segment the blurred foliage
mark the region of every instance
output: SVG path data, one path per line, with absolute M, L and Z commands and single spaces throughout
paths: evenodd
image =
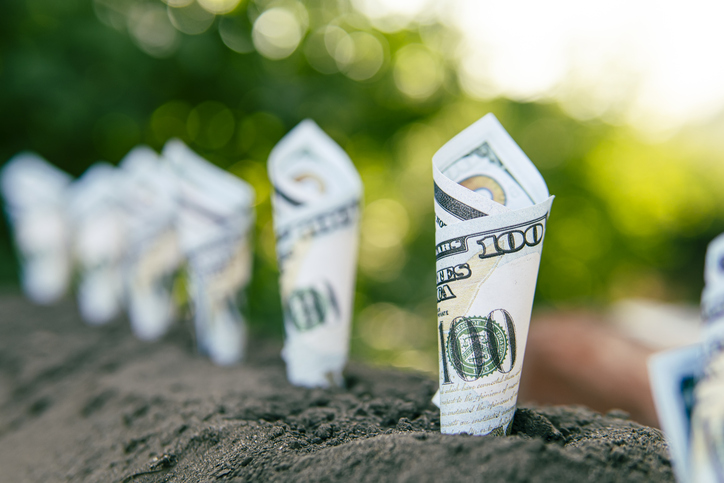
M 436 357 L 431 156 L 444 142 L 486 113 L 493 112 L 543 173 L 555 200 L 545 245 L 536 298 L 536 305 L 603 305 L 618 298 L 636 296 L 696 301 L 702 287 L 703 254 L 708 241 L 724 229 L 724 166 L 711 160 L 712 152 L 674 141 L 651 146 L 625 128 L 572 120 L 553 104 L 521 103 L 500 99 L 484 102 L 466 98 L 458 87 L 453 58 L 458 33 L 433 22 L 379 30 L 344 0 L 248 0 L 166 0 L 17 0 L 0 6 L 0 159 L 2 163 L 20 150 L 32 149 L 76 177 L 98 159 L 117 163 L 130 148 L 141 142 L 158 149 L 171 137 L 179 137 L 212 162 L 251 182 L 257 191 L 257 240 L 254 277 L 249 292 L 251 321 L 256 331 L 281 335 L 282 329 L 266 163 L 271 147 L 301 119 L 311 117 L 351 155 L 365 183 L 365 202 L 352 353 L 367 360 L 435 371 Z M 16 284 L 17 268 L 8 229 L 0 233 L 0 283 Z

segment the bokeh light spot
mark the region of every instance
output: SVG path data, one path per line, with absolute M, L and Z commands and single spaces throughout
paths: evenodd
M 359 317 L 359 335 L 368 346 L 378 350 L 400 350 L 416 348 L 421 344 L 423 337 L 416 336 L 424 324 L 416 314 L 389 303 L 382 302 L 370 306 L 363 310 Z
M 380 69 L 384 62 L 384 50 L 379 40 L 371 34 L 366 32 L 354 32 L 340 40 L 335 51 L 335 58 L 340 71 L 353 80 L 362 81 L 372 78 Z
M 333 25 L 329 25 L 323 29 L 325 46 L 327 51 L 330 56 L 335 57 L 335 60 L 337 60 L 335 56 L 337 52 L 338 46 L 343 39 L 348 38 L 348 34 L 346 30 L 338 26 Z
M 365 242 L 380 248 L 389 248 L 393 246 L 400 245 L 409 228 L 409 218 L 406 209 L 397 201 L 388 198 L 374 201 L 367 206 L 364 211 L 362 225 L 362 236 Z
M 201 146 L 211 149 L 218 149 L 227 144 L 233 135 L 235 130 L 235 120 L 231 111 L 221 103 L 212 101 L 208 101 L 201 104 L 192 110 L 189 115 L 187 123 L 187 127 L 190 139 Z
M 410 226 L 409 217 L 406 210 L 399 202 L 388 198 L 374 201 L 367 206 L 364 211 L 361 226 L 361 239 L 360 262 L 361 269 L 365 274 L 378 281 L 389 281 L 398 276 L 406 261 L 406 253 L 402 244 L 404 238 L 407 234 Z
M 355 8 L 369 18 L 374 26 L 378 29 L 385 32 L 393 32 L 401 30 L 405 28 L 417 17 L 435 11 L 430 6 L 430 0 L 352 0 L 352 3 Z
M 341 32 L 342 36 L 346 36 L 346 32 L 338 27 L 328 26 L 315 30 L 306 40 L 304 46 L 304 55 L 311 66 L 316 70 L 324 74 L 332 74 L 338 72 L 338 68 L 335 59 L 327 47 L 327 33 L 330 28 Z
M 440 61 L 424 46 L 420 44 L 411 44 L 404 47 L 397 52 L 395 60 L 394 73 L 395 84 L 401 92 L 410 98 L 417 100 L 424 100 L 433 95 L 440 87 L 444 79 L 444 70 Z
M 252 39 L 257 50 L 264 56 L 270 59 L 277 60 L 285 58 L 292 54 L 296 49 L 301 41 L 304 33 L 302 26 L 294 13 L 285 8 L 276 7 L 267 10 L 258 17 L 254 23 L 252 33 Z
M 194 2 L 194 0 L 161 0 L 170 7 L 174 7 L 178 8 L 187 6 Z
M 182 7 L 168 7 L 168 15 L 171 22 L 179 31 L 191 35 L 196 35 L 205 32 L 214 23 L 215 15 L 202 8 L 198 3 L 194 2 Z
M 161 144 L 172 138 L 180 138 L 184 140 L 188 139 L 187 132 L 187 121 L 191 108 L 186 102 L 180 101 L 170 101 L 155 110 L 151 117 L 150 126 L 153 134 L 157 142 Z
M 199 4 L 205 9 L 209 12 L 215 14 L 225 14 L 230 12 L 234 10 L 239 4 L 241 0 L 198 0 Z
M 139 3 L 132 8 L 128 17 L 128 28 L 134 42 L 145 52 L 153 57 L 162 58 L 171 56 L 179 46 L 180 37 L 178 32 L 171 22 L 165 9 L 161 4 Z

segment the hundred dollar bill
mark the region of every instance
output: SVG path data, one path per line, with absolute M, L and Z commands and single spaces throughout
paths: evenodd
M 318 386 L 343 386 L 342 370 L 347 362 L 358 250 L 358 238 L 362 182 L 348 155 L 311 120 L 305 120 L 279 142 L 270 155 L 268 164 L 269 176 L 274 188 L 272 201 L 277 254 L 280 273 L 280 286 L 286 336 L 282 356 L 286 362 L 288 379 L 292 384 L 311 387 Z
M 695 389 L 695 403 L 691 425 L 691 446 L 689 455 L 690 482 L 724 482 L 724 296 L 724 233 L 710 243 L 707 251 L 705 265 L 705 285 L 702 295 L 701 307 L 704 324 L 704 367 Z
M 648 361 L 649 375 L 656 411 L 661 427 L 667 439 L 672 460 L 672 466 L 678 481 L 683 482 L 689 481 L 690 471 L 690 458 L 692 415 L 695 403 L 695 388 L 703 368 L 704 353 L 702 343 L 653 354 Z
M 435 197 L 438 321 L 440 376 L 441 429 L 443 433 L 507 434 L 514 414 L 543 241 L 552 200 L 541 175 L 492 114 L 488 114 L 449 141 L 432 157 Z
M 121 188 L 123 181 L 123 174 L 109 164 L 100 162 L 93 165 L 79 178 L 71 186 L 69 211 L 74 232 L 73 242 L 74 254 L 79 270 L 79 279 L 77 289 L 77 299 L 81 316 L 88 324 L 102 324 L 110 321 L 120 313 L 123 302 L 123 263 L 127 246 L 127 218 L 121 204 Z
M 124 274 L 127 311 L 134 334 L 142 340 L 156 340 L 164 334 L 173 320 L 174 312 L 172 289 L 173 275 L 182 261 L 175 224 L 176 201 L 173 176 L 167 163 L 153 150 L 145 146 L 139 146 L 130 151 L 121 162 L 120 167 L 125 176 L 122 204 L 127 213 L 128 243 Z
M 694 390 L 695 398 L 695 404 L 691 420 L 690 450 L 688 455 L 689 479 L 683 481 L 719 483 L 724 480 L 724 381 L 722 377 L 724 373 L 724 358 L 721 353 L 714 356 L 704 368 L 704 378 L 698 381 Z
M 65 294 L 69 285 L 72 266 L 70 232 L 67 217 L 67 189 L 71 181 L 70 176 L 47 162 L 35 153 L 24 152 L 15 156 L 3 167 L 1 175 L 1 185 L 5 206 L 5 210 L 13 230 L 13 234 L 21 265 L 21 281 L 23 289 L 27 296 L 36 303 L 47 304 L 54 302 Z
M 197 343 L 200 352 L 208 355 L 215 364 L 228 365 L 238 362 L 243 358 L 246 341 L 246 325 L 238 304 L 240 293 L 250 280 L 252 267 L 251 234 L 255 216 L 254 207 L 254 190 L 248 183 L 206 161 L 178 140 L 171 140 L 165 146 L 162 153 L 171 163 L 177 182 L 177 230 L 181 248 L 187 260 L 189 291 L 194 314 Z
M 709 244 L 705 260 L 705 286 L 702 293 L 701 305 L 702 317 L 704 324 L 703 334 L 707 359 L 712 359 L 724 350 L 724 234 L 721 234 Z

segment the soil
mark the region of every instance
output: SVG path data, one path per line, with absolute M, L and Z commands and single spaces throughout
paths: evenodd
M 347 389 L 320 390 L 292 387 L 287 383 L 277 341 L 253 340 L 245 365 L 220 369 L 194 353 L 192 339 L 181 323 L 161 342 L 150 344 L 134 340 L 126 323 L 120 321 L 103 327 L 88 327 L 80 321 L 70 301 L 50 308 L 33 306 L 16 294 L 0 296 L 0 481 L 19 482 L 89 481 L 93 482 L 320 481 L 482 481 L 491 482 L 674 481 L 665 441 L 659 430 L 631 422 L 621 410 L 602 415 L 581 407 L 519 407 L 510 437 L 440 435 L 438 410 L 429 403 L 437 384 L 422 374 L 379 369 L 352 363 L 347 371 Z

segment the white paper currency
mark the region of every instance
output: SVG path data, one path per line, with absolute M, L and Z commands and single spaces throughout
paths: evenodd
M 5 209 L 13 230 L 13 235 L 20 259 L 22 287 L 27 296 L 36 303 L 47 304 L 54 302 L 65 294 L 69 285 L 72 270 L 70 232 L 67 217 L 67 189 L 71 181 L 71 176 L 56 168 L 34 153 L 24 152 L 13 157 L 4 167 L 1 174 L 2 192 L 5 203 Z
M 694 393 L 697 380 L 702 370 L 704 357 L 702 344 L 698 344 L 654 354 L 648 361 L 649 373 L 653 396 L 659 422 L 668 442 L 674 471 L 678 481 L 682 483 L 689 481 L 690 471 L 689 459 L 690 447 L 691 421 L 695 398 Z
M 724 355 L 720 352 L 709 359 L 704 371 L 705 377 L 698 381 L 694 390 L 695 402 L 693 413 L 691 419 L 691 427 L 690 446 L 688 454 L 689 460 L 688 464 L 690 475 L 689 481 L 700 483 L 718 483 L 724 480 L 724 377 Z
M 125 176 L 123 206 L 128 216 L 128 245 L 124 271 L 126 302 L 127 311 L 134 334 L 142 340 L 156 340 L 166 332 L 174 316 L 174 308 L 172 296 L 172 278 L 181 261 L 181 256 L 175 224 L 176 201 L 175 196 L 175 183 L 169 166 L 156 152 L 146 146 L 138 146 L 127 154 L 119 165 Z
M 77 297 L 80 313 L 83 319 L 90 324 L 101 324 L 109 322 L 119 314 L 123 304 L 123 263 L 127 246 L 127 216 L 121 205 L 123 180 L 123 175 L 108 163 L 95 163 L 71 186 L 69 211 L 74 232 L 73 243 L 74 255 L 79 271 L 79 280 L 77 290 Z
M 292 384 L 310 387 L 343 386 L 342 372 L 348 357 L 357 258 L 360 209 L 362 194 L 362 181 L 348 155 L 311 120 L 305 120 L 279 142 L 270 155 L 268 166 L 270 178 L 275 191 L 272 201 L 280 276 L 280 286 L 286 336 L 282 356 L 286 362 L 288 379 Z
M 538 171 L 492 114 L 488 114 L 448 142 L 433 156 L 433 174 L 435 185 L 437 283 L 440 383 L 441 431 L 446 434 L 460 433 L 477 434 L 506 434 L 514 414 L 544 235 L 552 200 Z
M 713 240 L 708 247 L 705 262 L 705 286 L 702 294 L 701 307 L 704 324 L 704 340 L 707 358 L 711 358 L 722 351 L 724 340 L 724 233 Z
M 238 305 L 238 296 L 250 280 L 252 264 L 251 235 L 254 219 L 254 190 L 248 183 L 206 161 L 178 140 L 171 140 L 165 146 L 162 154 L 171 163 L 177 182 L 177 227 L 180 245 L 188 263 L 189 287 L 194 313 L 197 342 L 200 351 L 208 355 L 218 365 L 229 365 L 238 362 L 243 358 L 246 341 L 246 325 Z
M 694 392 L 695 402 L 691 424 L 691 442 L 689 455 L 690 482 L 724 482 L 724 350 L 724 273 L 724 233 L 711 242 L 707 250 L 705 265 L 705 287 L 702 294 L 702 317 L 704 321 L 704 366 Z

